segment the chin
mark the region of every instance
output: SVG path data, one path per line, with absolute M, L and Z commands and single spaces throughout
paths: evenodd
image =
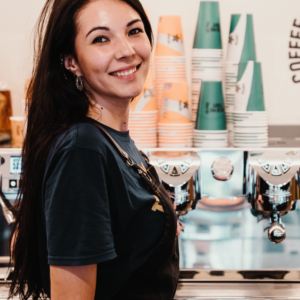
M 128 90 L 127 89 L 122 91 L 121 92 L 120 94 L 122 98 L 134 98 L 138 96 L 142 93 L 143 89 L 143 86 L 141 87 Z

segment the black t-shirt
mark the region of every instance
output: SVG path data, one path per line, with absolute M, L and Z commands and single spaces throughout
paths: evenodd
M 41 200 L 38 209 L 38 217 L 40 266 L 45 293 L 50 295 L 49 265 L 64 266 L 77 266 L 93 264 L 97 264 L 97 276 L 96 299 L 106 300 L 111 298 L 122 286 L 134 271 L 143 265 L 162 238 L 165 225 L 165 218 L 162 206 L 157 204 L 158 200 L 148 188 L 146 184 L 132 168 L 126 164 L 109 140 L 96 126 L 88 123 L 80 123 L 72 126 L 63 134 L 57 138 L 50 151 L 46 166 L 43 183 Z M 120 132 L 106 126 L 102 125 L 135 162 L 147 168 L 147 164 L 137 149 L 130 137 L 128 132 Z

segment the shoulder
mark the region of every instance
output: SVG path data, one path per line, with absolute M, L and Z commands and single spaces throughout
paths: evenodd
M 103 134 L 99 128 L 92 124 L 86 123 L 79 123 L 72 126 L 76 128 L 70 128 L 70 130 L 75 130 L 76 132 L 76 140 L 74 144 L 74 146 L 81 148 L 87 149 L 98 152 L 103 154 L 104 153 L 108 143 L 107 139 Z
M 64 153 L 73 150 L 80 149 L 84 149 L 96 152 L 102 154 L 106 152 L 108 142 L 101 131 L 95 126 L 91 124 L 87 123 L 78 123 L 71 126 L 57 137 L 51 148 L 50 153 L 50 158 L 54 154 Z

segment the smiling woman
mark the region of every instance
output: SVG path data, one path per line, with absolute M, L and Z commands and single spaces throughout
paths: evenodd
M 21 176 L 19 200 L 14 208 L 16 221 L 12 233 L 11 245 L 14 270 L 9 296 L 20 294 L 21 299 L 49 297 L 53 300 L 90 300 L 94 299 L 133 300 L 172 300 L 175 292 L 179 273 L 178 256 L 177 219 L 171 200 L 161 184 L 155 171 L 144 154 L 139 152 L 130 137 L 127 125 L 131 99 L 141 93 L 148 72 L 152 43 L 152 33 L 151 26 L 139 0 L 47 0 L 36 28 L 36 59 L 32 75 L 33 79 L 28 90 L 28 122 L 23 151 L 23 172 Z

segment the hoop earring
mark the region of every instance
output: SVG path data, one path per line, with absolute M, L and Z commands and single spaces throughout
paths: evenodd
M 76 78 L 76 86 L 78 90 L 82 91 L 83 89 L 83 81 L 81 76 L 76 76 L 75 74 Z

